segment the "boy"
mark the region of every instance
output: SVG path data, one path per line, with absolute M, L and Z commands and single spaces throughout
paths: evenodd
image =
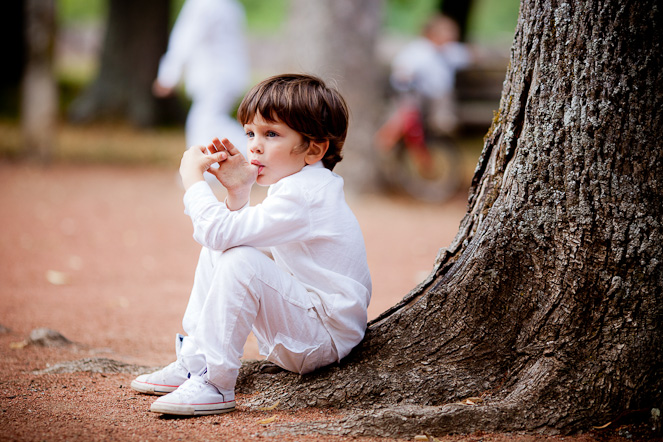
M 182 156 L 180 172 L 185 190 L 185 213 L 191 217 L 196 241 L 203 246 L 196 271 L 191 296 L 182 322 L 187 337 L 177 336 L 177 360 L 158 372 L 140 376 L 132 382 L 132 388 L 144 393 L 163 395 L 150 406 L 153 412 L 182 415 L 222 414 L 235 408 L 234 390 L 244 344 L 251 329 L 257 338 L 261 354 L 284 369 L 299 373 L 307 373 L 342 359 L 364 338 L 371 284 L 363 238 L 357 221 L 345 201 L 342 178 L 331 171 L 340 159 L 348 124 L 348 109 L 341 95 L 313 76 L 291 74 L 272 77 L 255 86 L 239 105 L 238 118 L 248 136 L 247 161 L 227 139 L 191 148 Z M 225 202 L 218 201 L 202 176 L 208 169 L 228 191 Z M 269 187 L 268 195 L 260 205 L 248 206 L 250 190 L 254 182 Z M 267 248 L 273 257 L 269 257 L 257 248 Z M 213 163 L 219 163 L 218 169 L 209 169 Z

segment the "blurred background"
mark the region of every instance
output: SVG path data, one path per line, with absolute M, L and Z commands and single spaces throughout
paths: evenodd
M 5 67 L 0 73 L 0 159 L 8 161 L 140 164 L 177 165 L 185 144 L 184 124 L 192 99 L 181 83 L 166 99 L 157 96 L 151 91 L 174 24 L 185 0 L 24 0 L 7 2 L 0 19 L 5 45 Z M 383 166 L 376 160 L 374 135 L 386 118 L 393 95 L 389 82 L 390 63 L 400 51 L 419 36 L 427 20 L 440 11 L 452 17 L 459 24 L 459 40 L 472 49 L 472 63 L 456 73 L 454 95 L 457 124 L 452 137 L 459 156 L 456 168 L 472 170 L 480 152 L 482 139 L 497 109 L 519 7 L 519 0 L 318 0 L 240 0 L 245 13 L 244 34 L 249 77 L 244 90 L 269 75 L 290 71 L 314 73 L 335 84 L 347 99 L 353 115 L 345 157 L 338 170 L 354 191 L 387 192 Z M 469 178 L 463 175 L 461 188 Z

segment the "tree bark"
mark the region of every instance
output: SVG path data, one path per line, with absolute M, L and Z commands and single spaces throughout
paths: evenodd
M 73 102 L 68 115 L 72 121 L 83 123 L 98 121 L 127 121 L 140 127 L 152 126 L 164 121 L 178 113 L 173 100 L 156 99 L 151 92 L 152 83 L 156 77 L 160 58 L 166 50 L 168 38 L 169 1 L 157 0 L 146 0 L 138 2 L 131 0 L 110 0 L 106 32 L 101 58 L 98 76 L 82 95 Z M 179 112 L 181 120 L 184 112 Z
M 609 423 L 624 411 L 660 407 L 663 399 L 663 205 L 663 113 L 662 13 L 657 1 L 523 0 L 500 106 L 487 136 L 469 194 L 468 211 L 450 248 L 441 250 L 430 276 L 395 306 L 370 323 L 365 340 L 341 363 L 304 377 L 287 373 L 269 374 L 268 363 L 246 364 L 239 379 L 240 392 L 260 392 L 250 398 L 253 404 L 279 402 L 286 407 L 331 406 L 349 410 L 343 422 L 316 424 L 322 432 L 407 437 L 425 432 L 524 431 L 566 434 Z
M 58 107 L 58 97 L 53 67 L 53 55 L 55 39 L 55 5 L 53 0 L 28 0 L 24 2 L 26 23 L 25 32 L 25 38 L 27 51 L 26 64 L 23 75 L 21 93 L 21 125 L 24 147 L 23 154 L 28 158 L 41 163 L 46 163 L 50 161 L 54 148 Z

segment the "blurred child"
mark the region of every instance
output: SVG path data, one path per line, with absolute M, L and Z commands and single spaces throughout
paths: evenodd
M 471 54 L 465 45 L 459 42 L 459 29 L 457 23 L 448 16 L 437 14 L 431 18 L 423 29 L 422 36 L 412 42 L 399 52 L 392 62 L 391 83 L 395 90 L 402 93 L 413 92 L 420 101 L 419 105 L 426 106 L 428 128 L 443 133 L 449 133 L 454 130 L 456 123 L 453 94 L 456 72 L 470 64 Z
M 251 330 L 256 335 L 261 354 L 284 369 L 299 373 L 306 373 L 341 360 L 364 338 L 371 285 L 363 237 L 356 219 L 345 201 L 342 178 L 331 171 L 340 160 L 348 123 L 348 109 L 342 97 L 318 78 L 304 75 L 282 75 L 267 79 L 250 90 L 240 105 L 238 116 L 248 138 L 248 160 L 227 139 L 215 140 L 207 146 L 194 146 L 183 154 L 180 171 L 185 189 L 185 211 L 193 221 L 194 237 L 202 246 L 192 290 L 183 321 L 186 337 L 177 337 L 177 360 L 160 371 L 139 377 L 130 384 L 139 392 L 161 395 L 151 406 L 152 411 L 165 414 L 194 415 L 223 413 L 235 409 L 234 390 L 244 344 Z M 208 169 L 227 190 L 227 199 L 220 203 L 202 177 Z M 268 195 L 261 204 L 249 207 L 249 193 L 254 182 L 269 187 Z M 273 259 L 258 249 L 267 247 Z M 218 169 L 209 169 L 214 162 L 219 164 Z

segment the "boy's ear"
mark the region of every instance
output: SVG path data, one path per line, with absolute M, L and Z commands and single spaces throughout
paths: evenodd
M 324 142 L 320 142 L 310 141 L 308 150 L 306 154 L 305 161 L 307 165 L 313 164 L 321 160 L 325 155 L 329 147 L 329 140 L 325 140 Z

